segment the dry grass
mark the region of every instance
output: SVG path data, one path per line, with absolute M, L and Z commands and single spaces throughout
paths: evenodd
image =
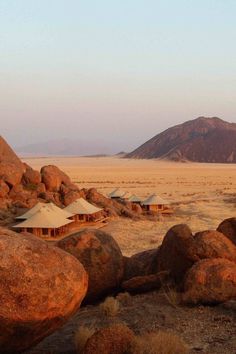
M 75 334 L 75 342 L 76 350 L 78 354 L 82 354 L 86 343 L 89 338 L 95 333 L 96 329 L 91 327 L 90 327 L 83 326 L 79 327 Z
M 166 284 L 164 284 L 162 288 L 163 293 L 165 297 L 168 302 L 172 307 L 176 308 L 180 305 L 181 301 L 181 297 L 180 293 L 176 291 L 176 290 L 173 286 Z
M 118 313 L 120 309 L 120 303 L 116 298 L 112 297 L 107 297 L 104 302 L 99 305 L 99 307 L 103 315 L 108 316 L 115 317 Z
M 135 354 L 189 354 L 189 349 L 185 342 L 178 336 L 168 332 L 160 331 L 156 333 L 150 333 L 140 336 L 136 337 L 135 341 L 132 349 L 131 347 L 130 353 Z

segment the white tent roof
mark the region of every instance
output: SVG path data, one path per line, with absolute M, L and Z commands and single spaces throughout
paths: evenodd
M 15 218 L 18 219 L 27 219 L 29 218 L 44 206 L 48 204 L 44 203 L 38 202 L 37 204 L 25 213 L 22 215 Z
M 128 201 L 133 202 L 140 202 L 143 200 L 141 198 L 136 195 L 132 194 L 134 195 L 131 195 L 129 199 L 128 200 Z
M 155 194 L 152 195 L 142 202 L 143 205 L 165 205 L 169 204 L 169 203 L 160 197 Z
M 84 199 L 83 198 L 79 198 L 72 203 L 66 207 L 65 206 L 64 210 L 74 214 L 75 215 L 90 215 L 98 212 L 102 210 L 102 209 L 95 206 Z
M 129 192 L 125 192 L 122 196 L 123 199 L 128 199 L 133 195 Z
M 22 222 L 12 227 L 17 228 L 58 228 L 62 226 L 66 225 L 72 222 L 72 220 L 69 220 L 64 217 L 45 205 L 45 206 L 42 207 L 35 213 L 29 218 Z
M 125 193 L 125 191 L 121 190 L 123 189 L 117 188 L 111 192 L 108 196 L 111 198 L 115 198 L 115 197 L 119 198 L 123 197 L 123 196 Z
M 52 202 L 48 203 L 41 203 L 39 202 L 32 208 L 22 215 L 17 217 L 16 219 L 29 219 L 33 215 L 39 210 L 43 207 L 45 207 L 45 206 L 58 214 L 58 216 L 66 218 L 72 217 L 74 214 L 69 212 L 64 209 L 62 209 L 57 206 L 53 203 Z

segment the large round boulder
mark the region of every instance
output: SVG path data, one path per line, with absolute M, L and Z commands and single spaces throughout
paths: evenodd
M 72 256 L 56 247 L 54 247 L 30 234 L 19 234 L 0 227 L 0 300 L 1 304 L 0 311 L 0 353 L 15 353 L 25 350 L 38 342 L 64 324 L 69 317 L 78 309 L 87 291 L 88 277 L 81 263 Z
M 158 256 L 159 250 L 158 248 L 156 249 L 152 249 L 137 253 L 130 257 L 124 257 L 125 271 L 124 276 L 124 280 L 128 280 L 134 277 L 141 276 L 145 276 L 150 275 L 156 273 L 157 269 L 158 261 Z
M 158 270 L 160 271 L 164 270 L 170 272 L 170 276 L 177 282 L 175 283 L 181 283 L 187 270 L 190 269 L 194 262 L 195 249 L 194 244 L 194 238 L 190 229 L 187 225 L 183 224 L 179 224 L 174 226 L 168 231 L 163 240 L 158 256 Z
M 126 325 L 122 324 L 115 324 L 108 327 L 102 328 L 95 332 L 87 341 L 84 349 L 83 354 L 93 354 L 97 353 L 102 354 L 126 354 L 130 352 L 130 349 L 135 339 L 135 336 L 132 330 L 129 329 Z
M 120 285 L 121 280 L 123 276 L 123 259 L 122 254 L 118 245 L 112 236 L 100 230 L 90 229 L 86 229 L 67 237 L 62 240 L 57 242 L 57 246 L 76 257 L 83 265 L 87 272 L 89 277 L 89 282 L 88 291 L 85 300 L 88 301 L 93 301 L 107 294 L 113 290 L 117 289 Z
M 59 191 L 62 184 L 66 185 L 70 185 L 71 181 L 69 177 L 62 171 L 56 166 L 52 165 L 48 165 L 41 168 L 41 175 L 42 181 L 45 185 L 47 190 L 51 192 L 57 192 Z
M 194 237 L 194 243 L 195 251 L 192 258 L 196 261 L 207 258 L 224 258 L 236 262 L 236 246 L 224 235 L 221 232 L 213 230 L 209 230 L 197 233 L 196 233 Z
M 224 302 L 232 299 L 236 300 L 236 264 L 228 260 L 219 258 L 209 259 L 202 260 L 196 263 L 188 272 L 185 277 L 184 287 L 183 302 L 194 304 L 198 303 L 209 304 L 214 304 Z
M 217 229 L 218 231 L 222 233 L 228 238 L 236 245 L 236 218 L 230 218 L 226 219 L 222 222 L 220 224 Z

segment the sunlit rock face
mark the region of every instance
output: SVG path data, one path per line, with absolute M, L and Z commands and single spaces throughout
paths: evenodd
M 0 228 L 0 300 L 1 304 L 0 311 L 0 353 L 15 353 L 29 348 L 54 331 L 66 322 L 69 317 L 78 309 L 87 291 L 88 281 L 88 277 L 86 272 L 81 264 L 76 258 L 56 247 L 52 246 L 30 234 L 17 234 L 4 228 Z

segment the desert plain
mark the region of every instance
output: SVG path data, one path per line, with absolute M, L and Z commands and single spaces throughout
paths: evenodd
M 118 243 L 124 255 L 128 256 L 141 251 L 158 246 L 171 226 L 182 223 L 187 223 L 194 232 L 210 229 L 216 229 L 221 221 L 230 217 L 235 217 L 236 211 L 236 166 L 232 164 L 181 163 L 157 160 L 124 159 L 126 158 L 114 157 L 45 157 L 23 158 L 23 161 L 38 170 L 44 165 L 55 164 L 69 175 L 74 183 L 80 188 L 95 188 L 100 192 L 106 195 L 117 187 L 146 199 L 151 193 L 156 193 L 169 202 L 174 210 L 173 216 L 160 217 L 157 221 L 149 220 L 113 219 L 103 230 L 112 234 Z

